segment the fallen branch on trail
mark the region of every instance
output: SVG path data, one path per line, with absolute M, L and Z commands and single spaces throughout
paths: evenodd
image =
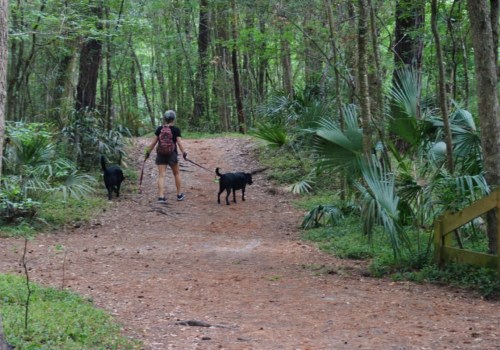
M 203 321 L 193 320 L 180 320 L 175 323 L 177 325 L 191 326 L 196 327 L 206 327 L 229 328 L 237 328 L 233 326 L 215 325 L 214 325 L 207 323 Z
M 173 213 L 169 212 L 157 207 L 153 207 L 149 210 L 147 211 L 151 212 L 155 212 L 160 213 L 167 216 L 175 217 L 181 213 L 177 213 L 179 212 Z
M 255 170 L 251 171 L 250 173 L 253 175 L 264 171 L 268 169 L 268 167 L 264 167 L 266 168 L 262 168 Z

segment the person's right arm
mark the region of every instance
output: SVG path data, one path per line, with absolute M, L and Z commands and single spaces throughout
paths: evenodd
M 158 135 L 155 135 L 155 136 L 150 145 L 146 148 L 145 152 L 146 158 L 148 158 L 151 152 L 155 146 L 158 141 Z

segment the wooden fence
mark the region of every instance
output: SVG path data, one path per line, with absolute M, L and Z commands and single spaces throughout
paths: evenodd
M 436 262 L 441 265 L 447 262 L 454 262 L 468 264 L 496 269 L 500 279 L 500 189 L 498 189 L 487 196 L 475 202 L 470 206 L 456 213 L 446 213 L 437 220 L 434 224 L 434 239 L 435 253 L 434 257 Z M 458 248 L 452 246 L 453 240 L 453 234 L 457 232 L 457 229 L 489 211 L 495 209 L 498 220 L 497 227 L 497 241 L 498 245 L 497 250 L 498 254 L 496 255 L 476 252 Z

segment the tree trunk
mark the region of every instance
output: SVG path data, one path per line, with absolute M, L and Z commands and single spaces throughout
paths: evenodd
M 349 40 L 346 45 L 346 57 L 348 57 L 346 64 L 348 68 L 349 76 L 348 75 L 349 87 L 350 87 L 349 91 L 348 102 L 351 103 L 355 103 L 358 92 L 359 86 L 357 85 L 358 81 L 358 77 L 359 65 L 357 51 L 357 40 Z M 348 24 L 352 29 L 356 28 L 356 15 L 355 6 L 354 2 L 350 1 L 347 4 L 348 20 Z
M 344 129 L 345 120 L 343 110 L 344 105 L 342 101 L 341 90 L 341 78 L 338 66 L 339 61 L 337 51 L 336 37 L 333 12 L 332 7 L 333 6 L 330 2 L 330 0 L 324 0 L 329 27 L 329 37 L 331 45 L 332 57 L 332 63 L 334 68 L 335 82 L 335 96 L 336 106 L 338 110 L 338 117 L 341 130 L 345 130 Z M 346 200 L 346 177 L 342 176 L 340 179 L 340 190 L 341 188 L 340 196 L 341 200 Z
M 82 45 L 80 54 L 79 79 L 77 86 L 77 90 L 75 108 L 77 111 L 86 110 L 92 110 L 96 109 L 96 100 L 99 69 L 101 60 L 102 42 L 94 37 L 85 39 Z M 100 30 L 102 26 L 100 23 L 102 16 L 101 2 L 98 7 L 92 4 L 91 12 L 95 15 L 98 22 L 97 29 Z
M 41 3 L 38 16 L 36 21 L 30 30 L 31 34 L 31 47 L 26 57 L 24 57 L 25 40 L 21 39 L 20 45 L 12 44 L 12 52 L 15 52 L 17 46 L 16 64 L 12 64 L 8 80 L 7 105 L 9 116 L 25 116 L 25 111 L 30 100 L 29 95 L 29 81 L 30 69 L 38 51 L 37 35 L 37 31 L 44 14 L 46 1 Z M 13 10 L 13 26 L 20 31 L 26 33 L 28 24 L 24 22 L 23 10 L 21 2 L 17 1 L 19 17 Z
M 370 78 L 371 96 L 375 96 L 371 101 L 371 110 L 374 120 L 382 122 L 384 109 L 383 86 L 383 72 L 381 64 L 380 52 L 378 38 L 378 32 L 376 24 L 376 10 L 372 0 L 368 0 L 368 8 L 370 12 L 370 28 L 371 40 L 373 55 L 374 73 L 371 80 Z M 379 128 L 380 132 L 383 133 L 382 128 Z
M 446 80 L 442 49 L 440 38 L 437 26 L 437 0 L 432 0 L 431 7 L 431 27 L 435 42 L 439 79 L 438 83 L 439 87 L 439 103 L 444 127 L 446 148 L 447 168 L 450 173 L 454 173 L 452 136 L 451 133 L 448 115 L 448 108 L 446 90 Z
M 105 101 L 106 123 L 108 132 L 113 128 L 113 80 L 111 67 L 112 53 L 112 45 L 110 29 L 109 6 L 106 6 L 105 13 L 106 11 L 106 30 L 108 34 L 107 36 L 106 45 L 105 59 L 106 63 L 106 80 Z
M 311 19 L 311 15 L 315 16 L 315 14 L 307 13 L 304 16 L 304 21 L 303 25 L 304 31 L 307 35 L 304 36 L 304 76 L 306 91 L 313 91 L 318 94 L 320 94 L 319 87 L 320 79 L 322 75 L 323 67 L 323 61 L 321 56 L 315 45 L 313 38 L 314 36 L 314 24 L 310 24 Z
M 497 71 L 497 76 L 499 72 L 498 67 L 498 56 L 499 34 L 499 23 L 500 7 L 499 0 L 490 0 L 490 17 L 492 32 L 493 50 L 495 58 L 495 64 Z
M 410 66 L 420 72 L 422 65 L 423 43 L 423 36 L 420 32 L 423 28 L 425 21 L 425 0 L 397 0 L 396 5 L 395 43 L 393 47 L 395 64 L 397 68 L 404 66 Z
M 420 108 L 421 78 L 422 66 L 423 40 L 423 30 L 425 22 L 425 0 L 397 0 L 395 11 L 395 40 L 393 46 L 395 68 L 393 72 L 392 81 L 392 86 L 400 86 L 399 75 L 400 70 L 404 68 L 409 68 L 413 70 L 417 76 L 417 99 L 416 118 L 420 118 Z M 394 143 L 399 152 L 403 153 L 410 148 L 409 143 L 402 139 L 395 137 Z M 399 108 L 396 103 L 391 103 L 391 114 L 396 117 L 400 112 Z
M 217 102 L 217 108 L 219 116 L 220 125 L 223 131 L 227 132 L 230 131 L 230 106 L 232 101 L 231 96 L 232 90 L 229 76 L 230 56 L 227 46 L 221 43 L 227 43 L 230 39 L 228 31 L 229 24 L 227 16 L 223 15 L 222 16 L 223 8 L 220 4 L 216 6 L 215 17 L 215 28 L 217 40 L 215 46 L 216 55 L 213 62 L 216 70 L 215 73 L 215 79 L 213 88 L 215 98 Z
M 162 60 L 163 59 L 158 58 L 155 60 L 156 64 L 156 77 L 158 81 L 159 87 L 160 100 L 161 106 L 160 110 L 164 111 L 168 109 L 169 104 L 168 97 L 168 92 L 165 77 L 163 72 L 164 66 Z M 161 53 L 161 48 L 157 48 L 155 51 L 158 56 L 158 51 L 159 49 Z
M 6 97 L 7 85 L 6 87 L 7 77 L 8 45 L 7 37 L 8 29 L 8 0 L 0 0 L 0 179 L 2 175 L 2 160 L 3 148 L 5 133 L 5 111 Z M 0 327 L 0 333 L 2 332 L 1 325 Z
M 496 189 L 500 184 L 500 143 L 500 138 L 499 105 L 497 93 L 497 83 L 496 66 L 493 39 L 493 31 L 491 27 L 489 8 L 487 0 L 467 0 L 468 14 L 471 28 L 477 86 L 478 104 L 478 109 L 481 131 L 481 141 L 483 153 L 483 167 L 486 180 L 489 186 Z M 489 242 L 489 251 L 493 253 L 497 252 L 496 218 L 495 213 L 490 211 L 487 217 L 488 226 L 487 231 Z
M 292 99 L 294 98 L 293 81 L 290 44 L 283 34 L 282 32 L 281 45 L 281 62 L 283 75 L 282 78 L 283 89 L 288 98 Z
M 131 55 L 139 74 L 139 78 L 140 84 L 142 89 L 146 104 L 150 117 L 151 124 L 152 128 L 155 128 L 156 124 L 154 116 L 153 111 L 149 98 L 145 84 L 144 76 L 137 56 L 132 46 L 132 44 L 130 48 L 131 50 Z
M 259 60 L 257 76 L 257 89 L 259 101 L 260 102 L 264 101 L 266 91 L 265 86 L 266 86 L 265 82 L 266 74 L 268 66 L 268 59 L 265 54 L 266 48 L 266 42 L 262 41 L 260 48 L 261 55 L 259 55 Z M 266 35 L 266 24 L 263 18 L 259 18 L 259 29 L 260 33 L 264 36 Z
M 193 105 L 193 123 L 198 127 L 200 123 L 200 119 L 205 112 L 205 92 L 207 89 L 206 83 L 208 49 L 210 42 L 209 29 L 210 31 L 208 0 L 200 0 L 199 24 L 198 45 L 199 62 L 195 88 L 195 99 Z
M 237 27 L 237 17 L 235 0 L 232 0 L 233 17 L 232 20 L 232 34 L 234 42 L 232 50 L 232 62 L 233 74 L 234 90 L 235 98 L 238 120 L 238 131 L 243 134 L 247 133 L 246 132 L 246 127 L 245 116 L 243 107 L 243 103 L 241 94 L 241 90 L 239 74 L 238 56 L 237 45 L 238 34 Z
M 130 76 L 129 87 L 130 91 L 129 98 L 129 103 L 131 108 L 135 112 L 139 109 L 138 96 L 137 78 L 136 71 L 136 61 L 133 59 L 130 65 L 130 72 L 129 70 Z M 130 50 L 134 51 L 133 50 L 131 43 L 129 43 L 130 47 Z M 132 58 L 134 54 L 132 51 Z
M 371 115 L 370 96 L 368 78 L 367 50 L 368 48 L 368 7 L 367 0 L 358 0 L 359 11 L 358 16 L 358 69 L 359 67 L 358 76 L 358 84 L 360 92 L 360 98 L 361 114 L 364 138 L 363 142 L 364 146 L 364 152 L 368 157 L 371 153 L 371 148 L 372 128 Z
M 423 40 L 423 30 L 425 22 L 425 0 L 397 0 L 396 5 L 395 41 L 393 45 L 395 69 L 393 73 L 392 82 L 395 87 L 399 82 L 398 72 L 398 68 L 411 67 L 417 75 L 418 91 L 417 101 L 420 101 L 421 79 L 424 41 Z M 404 143 L 397 147 L 403 149 L 407 147 Z M 419 118 L 420 114 L 415 117 Z M 416 111 L 419 112 L 419 107 Z
M 68 116 L 74 107 L 74 87 L 76 80 L 76 69 L 78 60 L 76 43 L 71 43 L 64 55 L 58 64 L 57 75 L 55 84 L 55 88 L 52 94 L 53 96 L 51 110 L 54 110 L 54 120 L 55 118 L 61 128 L 65 126 L 67 121 Z

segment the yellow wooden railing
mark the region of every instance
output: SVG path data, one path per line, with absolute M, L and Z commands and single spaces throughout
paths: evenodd
M 441 265 L 447 262 L 454 262 L 468 264 L 496 269 L 500 279 L 500 189 L 498 189 L 487 196 L 475 202 L 470 206 L 458 212 L 453 213 L 447 212 L 434 222 L 434 242 L 435 250 L 434 257 L 436 262 Z M 457 229 L 489 211 L 495 209 L 497 218 L 497 240 L 498 244 L 497 251 L 497 255 L 482 253 L 457 248 L 452 246 L 453 236 Z

